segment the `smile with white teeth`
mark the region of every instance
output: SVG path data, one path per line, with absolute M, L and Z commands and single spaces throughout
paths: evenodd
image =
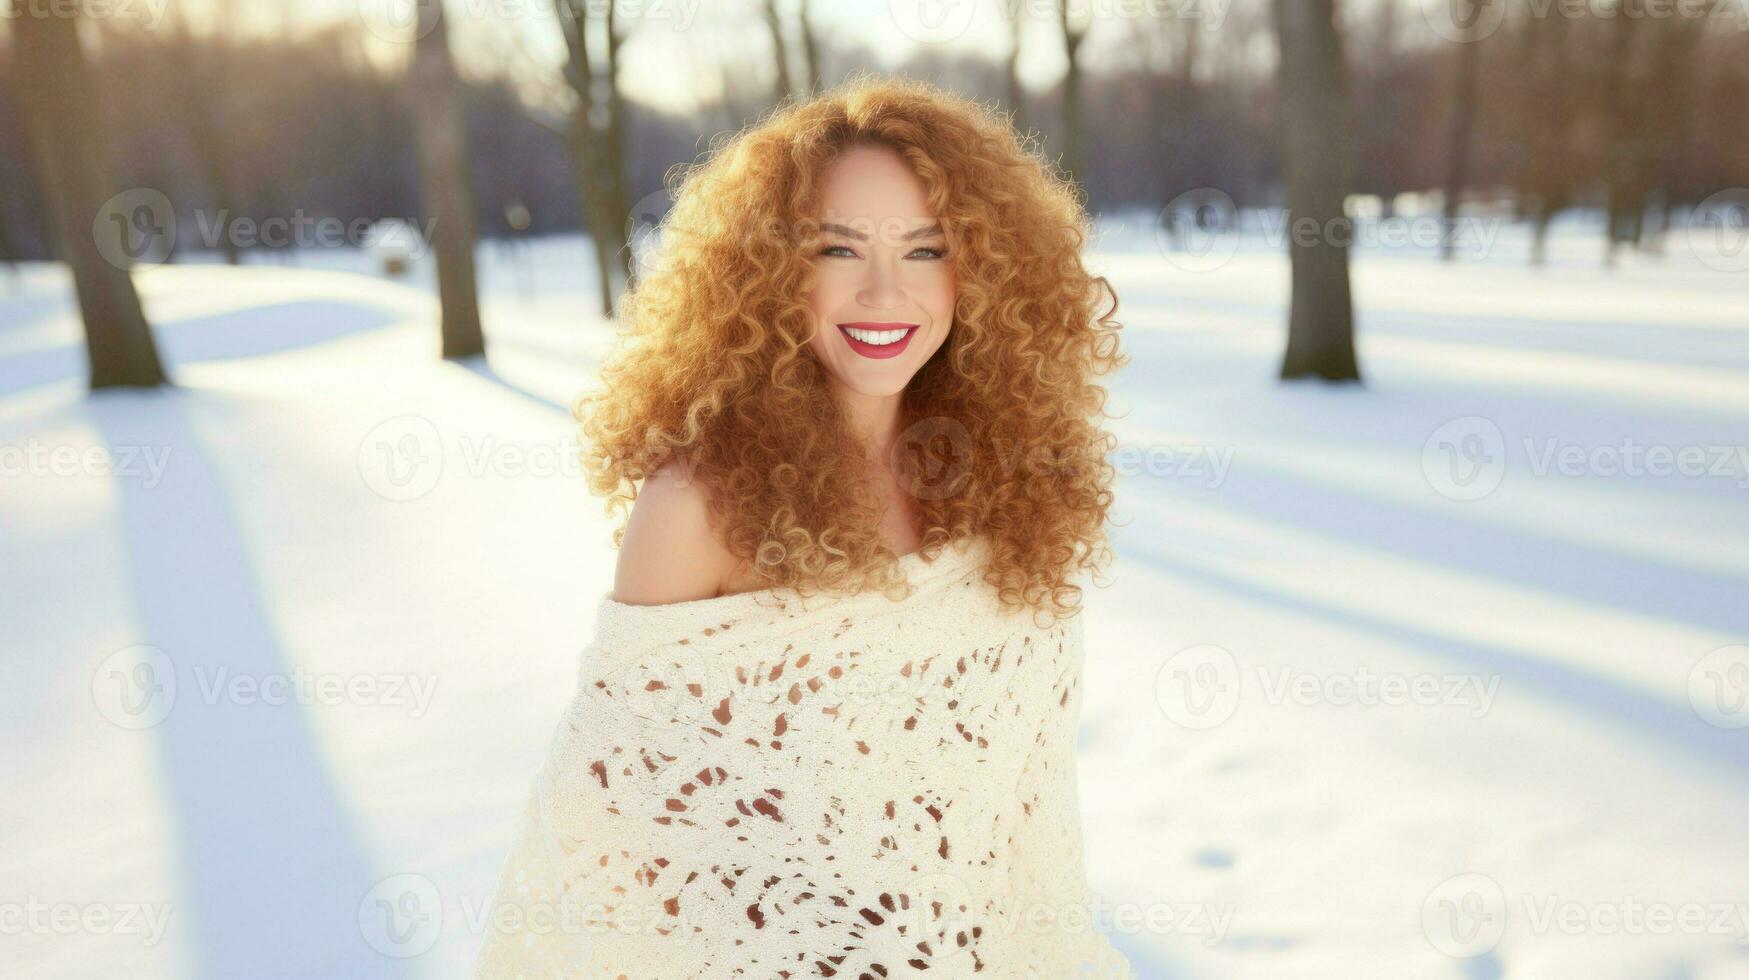
M 877 331 L 847 327 L 843 327 L 846 333 L 855 339 L 864 343 L 877 346 L 883 346 L 898 342 L 904 338 L 909 328 Z

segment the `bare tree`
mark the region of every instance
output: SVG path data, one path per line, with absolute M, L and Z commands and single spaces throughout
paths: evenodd
M 1170 201 L 1201 177 L 1195 164 L 1204 134 L 1201 130 L 1202 112 L 1196 78 L 1200 49 L 1200 27 L 1191 18 L 1175 16 L 1143 21 L 1137 43 L 1147 52 L 1148 80 L 1145 103 L 1152 140 L 1158 160 L 1153 169 L 1159 184 L 1160 200 Z
M 1011 114 L 1011 124 L 1017 131 L 1025 132 L 1025 121 L 1024 90 L 1020 81 L 1019 71 L 1022 49 L 1022 39 L 1025 11 L 1024 0 L 1005 0 L 1003 7 L 1009 26 L 1009 48 L 1005 67 L 1008 101 Z
M 1531 15 L 1520 40 L 1522 47 L 1520 62 L 1524 67 L 1520 80 L 1524 97 L 1518 100 L 1518 134 L 1525 149 L 1518 175 L 1520 207 L 1532 224 L 1531 264 L 1540 266 L 1546 262 L 1547 233 L 1554 216 L 1569 205 L 1574 176 L 1566 158 L 1572 129 L 1578 116 L 1570 76 L 1573 58 L 1569 17 L 1542 17 Z
M 798 18 L 807 75 L 805 81 L 805 87 L 809 96 L 817 94 L 822 86 L 822 71 L 818 37 L 813 29 L 809 13 L 809 0 L 800 0 Z
M 1083 129 L 1081 99 L 1082 76 L 1079 58 L 1079 50 L 1088 32 L 1089 22 L 1072 19 L 1069 10 L 1069 0 L 1058 0 L 1057 11 L 1067 65 L 1062 90 L 1063 154 L 1064 168 L 1072 178 L 1079 182 L 1083 179 Z
M 1281 377 L 1319 376 L 1331 380 L 1360 380 L 1354 349 L 1352 297 L 1348 265 L 1348 235 L 1333 232 L 1350 227 L 1343 209 L 1350 179 L 1350 146 L 1347 98 L 1340 37 L 1333 19 L 1333 0 L 1273 0 L 1279 49 L 1279 82 L 1283 164 L 1286 177 L 1292 283 L 1288 341 Z
M 571 138 L 583 215 L 595 248 L 603 317 L 612 317 L 616 303 L 615 270 L 629 288 L 635 274 L 626 243 L 630 207 L 625 178 L 624 125 L 625 105 L 618 81 L 619 50 L 625 38 L 617 19 L 617 2 L 606 2 L 604 22 L 606 65 L 598 78 L 589 48 L 590 27 L 601 4 L 587 0 L 554 0 L 568 52 L 565 74 L 576 100 Z
M 432 231 L 436 253 L 441 314 L 442 356 L 447 359 L 482 355 L 485 345 L 478 304 L 475 262 L 476 222 L 463 104 L 448 44 L 447 23 L 440 0 L 420 0 L 413 66 L 423 204 L 434 225 Z
M 773 103 L 780 103 L 792 96 L 794 92 L 788 64 L 788 46 L 785 39 L 781 17 L 776 0 L 763 0 L 762 7 L 763 18 L 773 43 L 773 60 L 775 72 Z
M 130 386 L 152 387 L 168 383 L 129 271 L 130 240 L 99 241 L 112 225 L 99 220 L 113 192 L 101 109 L 79 36 L 75 8 L 54 8 L 20 3 L 9 7 L 24 114 L 41 180 L 47 192 L 59 251 L 71 269 L 85 333 L 91 388 Z M 116 228 L 120 236 L 130 236 L 129 228 Z
M 171 73 L 177 84 L 177 96 L 183 110 L 190 145 L 207 187 L 207 202 L 218 228 L 220 244 L 227 263 L 235 265 L 241 262 L 241 251 L 235 235 L 230 233 L 229 218 L 237 196 L 231 171 L 222 102 L 229 99 L 237 86 L 227 77 L 228 62 L 235 54 L 227 28 L 235 8 L 222 4 L 216 11 L 217 25 L 211 42 L 203 43 L 195 36 L 185 8 L 178 5 L 169 45 L 178 70 Z
M 1461 197 L 1466 188 L 1472 138 L 1478 103 L 1478 75 L 1483 37 L 1469 36 L 1455 41 L 1454 64 L 1446 177 L 1444 184 L 1444 232 L 1441 244 L 1441 258 L 1451 262 L 1455 253 L 1456 228 Z M 1505 0 L 1472 0 L 1472 20 L 1485 23 L 1486 9 L 1493 3 Z
M 1650 115 L 1651 149 L 1641 184 L 1642 208 L 1647 217 L 1641 225 L 1641 249 L 1661 254 L 1673 199 L 1679 194 L 1678 182 L 1688 158 L 1696 96 L 1696 78 L 1706 21 L 1695 17 L 1674 17 L 1655 22 L 1651 39 L 1653 48 L 1650 76 L 1662 82 L 1648 95 L 1647 110 Z
M 1614 267 L 1620 242 L 1637 242 L 1641 233 L 1643 196 L 1637 192 L 1645 162 L 1644 109 L 1649 95 L 1643 86 L 1636 41 L 1643 33 L 1643 18 L 1629 16 L 1626 2 L 1618 1 L 1609 29 L 1611 34 L 1603 88 L 1603 103 L 1606 113 L 1606 142 L 1604 147 L 1605 231 L 1604 266 Z

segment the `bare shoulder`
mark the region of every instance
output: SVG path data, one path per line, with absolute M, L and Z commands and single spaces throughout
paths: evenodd
M 630 605 L 655 605 L 715 597 L 737 562 L 710 525 L 705 487 L 696 481 L 686 478 L 684 469 L 669 463 L 645 480 L 633 503 L 617 559 L 613 600 Z

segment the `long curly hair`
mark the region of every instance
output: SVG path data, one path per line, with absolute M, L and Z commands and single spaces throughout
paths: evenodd
M 806 594 L 877 589 L 896 599 L 909 593 L 898 557 L 880 533 L 881 505 L 864 445 L 853 434 L 808 343 L 817 326 L 805 299 L 820 244 L 819 193 L 825 169 L 849 147 L 874 144 L 895 150 L 919 176 L 935 219 L 948 231 L 957 293 L 950 334 L 901 394 L 901 435 L 891 463 L 915 501 L 924 558 L 932 561 L 949 542 L 979 535 L 989 540 L 991 560 L 982 573 L 1003 606 L 1067 618 L 1080 609 L 1079 570 L 1095 571 L 1112 557 L 1103 529 L 1112 500 L 1111 436 L 1098 427 L 1107 393 L 1091 379 L 1130 362 L 1117 346 L 1116 297 L 1105 277 L 1089 274 L 1080 257 L 1090 226 L 1074 184 L 1055 172 L 998 111 L 927 84 L 861 75 L 808 101 L 784 103 L 692 164 L 678 166 L 674 203 L 656 228 L 657 254 L 622 300 L 622 329 L 600 372 L 600 386 L 574 401 L 590 488 L 607 498 L 607 512 L 628 511 L 641 481 L 672 460 L 706 489 L 713 528 L 761 582 Z

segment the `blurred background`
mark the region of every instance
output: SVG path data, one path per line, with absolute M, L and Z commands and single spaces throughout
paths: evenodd
M 1083 196 L 1096 227 L 1085 258 L 1114 285 L 1131 366 L 1110 381 L 1118 473 L 1117 562 L 1087 595 L 1087 662 L 1079 766 L 1093 917 L 1145 977 L 1749 977 L 1749 162 L 1749 4 L 1739 0 L 522 0 L 0 0 L 0 735 L 0 974 L 23 977 L 449 977 L 468 973 L 499 868 L 612 573 L 611 523 L 583 485 L 569 410 L 613 340 L 619 299 L 656 246 L 673 173 L 779 105 L 861 75 L 913 76 L 994 105 Z

